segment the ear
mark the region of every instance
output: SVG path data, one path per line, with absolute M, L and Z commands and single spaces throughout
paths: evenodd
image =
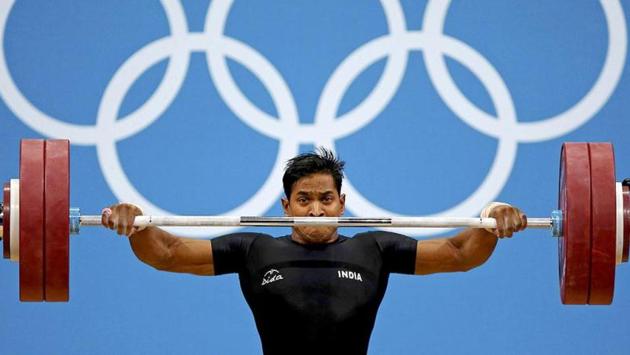
M 281 202 L 283 210 L 285 215 L 289 216 L 290 215 L 289 208 L 289 200 L 286 198 L 281 198 Z
M 346 195 L 342 193 L 340 196 L 341 211 L 340 215 L 341 214 L 342 216 L 345 211 L 345 205 Z

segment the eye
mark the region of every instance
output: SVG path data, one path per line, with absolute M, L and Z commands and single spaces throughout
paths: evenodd
M 298 197 L 297 199 L 298 203 L 306 203 L 308 201 L 307 198 L 303 197 Z

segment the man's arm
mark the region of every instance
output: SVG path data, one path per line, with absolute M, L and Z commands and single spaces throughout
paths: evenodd
M 136 216 L 142 215 L 142 211 L 135 205 L 123 203 L 104 209 L 102 215 L 102 225 L 116 231 L 120 235 L 128 235 L 132 250 L 139 260 L 159 270 L 200 275 L 215 275 L 211 241 L 207 240 L 200 240 L 178 237 L 156 227 L 148 227 L 140 230 L 132 226 Z
M 491 232 L 485 229 L 479 228 L 466 229 L 454 237 L 448 238 L 418 241 L 416 254 L 415 273 L 421 275 L 444 272 L 468 271 L 485 263 L 491 255 L 496 246 L 498 238 L 511 237 L 513 233 L 525 229 L 527 225 L 526 216 L 517 208 L 507 205 L 496 205 L 489 211 L 488 216 L 497 219 L 497 228 Z

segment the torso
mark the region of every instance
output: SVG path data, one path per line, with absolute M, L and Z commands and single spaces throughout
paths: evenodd
M 254 315 L 265 354 L 366 354 L 377 311 L 386 290 L 390 272 L 413 273 L 416 241 L 410 238 L 385 232 L 370 232 L 351 238 L 340 236 L 338 240 L 329 244 L 306 245 L 295 242 L 288 236 L 277 238 L 262 234 L 239 234 L 220 240 L 213 240 L 217 245 L 215 263 L 221 273 L 238 272 L 242 291 Z
M 314 350 L 321 345 L 332 343 L 343 353 L 365 353 L 378 307 L 386 289 L 388 274 L 383 272 L 378 249 L 373 241 L 367 238 L 347 238 L 342 236 L 332 244 L 310 246 L 296 243 L 288 237 L 278 238 L 258 238 L 251 246 L 245 272 L 239 276 L 243 293 L 254 314 L 266 353 L 277 353 L 269 346 L 290 342 L 294 339 L 299 339 L 299 346 Z M 349 339 L 353 339 L 351 349 L 339 349 Z

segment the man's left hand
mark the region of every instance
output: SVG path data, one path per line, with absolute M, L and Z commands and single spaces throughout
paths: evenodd
M 500 238 L 508 237 L 509 239 L 516 232 L 524 230 L 527 226 L 527 217 L 521 210 L 508 204 L 491 204 L 481 213 L 483 218 L 485 213 L 487 217 L 494 218 L 498 226 L 494 229 L 489 229 L 487 230 Z

